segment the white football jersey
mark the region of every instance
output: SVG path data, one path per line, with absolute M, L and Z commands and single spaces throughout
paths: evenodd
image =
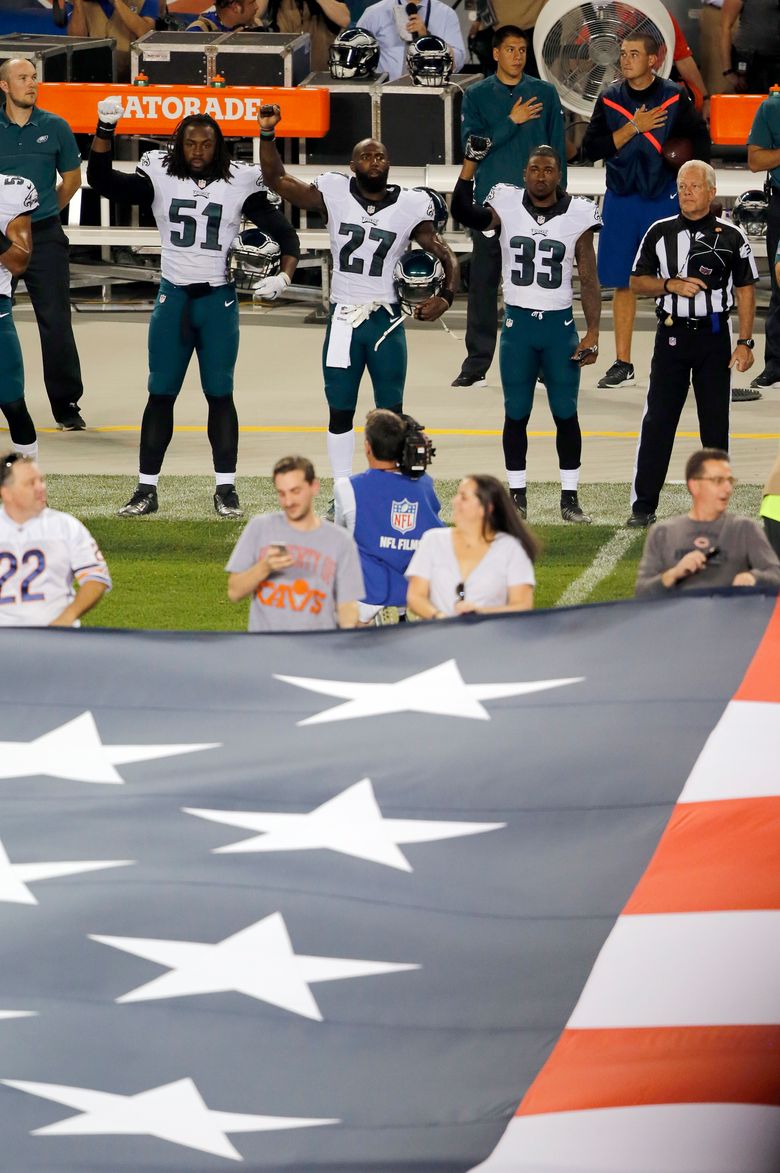
M 0 231 L 5 232 L 10 222 L 18 216 L 31 214 L 38 206 L 38 194 L 32 182 L 20 176 L 1 175 L 0 180 Z M 2 256 L 0 253 L 0 296 L 11 297 L 12 274 L 2 263 Z
M 145 153 L 136 168 L 137 173 L 148 177 L 154 188 L 153 213 L 162 239 L 161 271 L 164 278 L 176 285 L 207 283 L 216 287 L 226 283 L 226 258 L 229 247 L 239 230 L 243 205 L 251 194 L 266 190 L 259 165 L 232 162 L 230 167 L 231 181 L 213 180 L 201 185 L 201 180 L 179 179 L 168 174 L 165 163 L 166 151 L 156 150 Z
M 110 575 L 101 551 L 84 525 L 70 514 L 46 508 L 37 516 L 22 524 L 15 523 L 0 507 L 0 626 L 46 626 L 66 608 L 75 596 L 74 582 L 98 581 L 111 587 Z
M 358 195 L 353 179 L 345 174 L 330 172 L 319 176 L 314 182 L 326 205 L 333 263 L 331 287 L 331 302 L 350 305 L 364 305 L 373 302 L 394 303 L 398 301 L 393 282 L 393 272 L 396 262 L 409 246 L 410 235 L 421 222 L 434 220 L 433 204 L 427 192 L 390 185 L 387 197 L 379 207 Z
M 485 203 L 495 210 L 501 220 L 500 237 L 504 301 L 508 304 L 528 309 L 543 310 L 566 310 L 572 305 L 572 274 L 577 240 L 588 230 L 601 228 L 602 222 L 598 207 L 590 199 L 566 195 L 551 208 L 538 209 L 524 200 L 525 190 L 510 184 L 498 184 L 491 189 Z

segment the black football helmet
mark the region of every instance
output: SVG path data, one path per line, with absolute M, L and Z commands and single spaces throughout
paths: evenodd
M 279 244 L 269 236 L 257 228 L 244 231 L 233 239 L 227 254 L 227 280 L 235 283 L 238 290 L 249 293 L 260 280 L 278 273 L 280 269 L 281 252 Z
M 330 46 L 328 59 L 331 76 L 335 79 L 367 78 L 374 75 L 378 65 L 380 52 L 378 43 L 373 34 L 359 27 L 343 29 Z
M 424 35 L 409 44 L 406 56 L 407 69 L 415 85 L 442 88 L 449 80 L 453 71 L 453 60 L 449 49 L 441 38 L 431 35 Z
M 433 188 L 423 186 L 413 189 L 424 192 L 430 197 L 431 203 L 429 218 L 433 221 L 436 233 L 440 233 L 444 231 L 448 217 L 448 210 L 446 202 L 443 196 Z
M 767 195 L 761 190 L 755 189 L 741 194 L 735 201 L 732 211 L 732 221 L 736 224 L 751 238 L 762 238 L 766 236 L 768 219 L 769 203 Z
M 399 302 L 406 313 L 412 314 L 415 307 L 429 298 L 438 294 L 444 286 L 445 278 L 444 268 L 440 260 L 429 252 L 419 249 L 409 249 L 396 262 L 393 273 L 394 283 Z

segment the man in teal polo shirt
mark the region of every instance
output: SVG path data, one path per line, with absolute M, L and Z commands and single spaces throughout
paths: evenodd
M 32 181 L 39 195 L 39 206 L 32 216 L 33 254 L 24 278 L 37 320 L 41 344 L 45 385 L 55 420 L 60 430 L 79 431 L 85 427 L 78 405 L 83 392 L 79 359 L 71 325 L 68 241 L 61 224 L 60 214 L 81 185 L 80 154 L 73 134 L 64 119 L 41 110 L 36 105 L 38 83 L 35 64 L 19 57 L 0 64 L 0 90 L 5 96 L 5 108 L 0 110 L 0 174 L 17 175 Z
M 469 136 L 485 137 L 491 141 L 489 152 L 479 165 L 475 181 L 475 200 L 481 203 L 493 187 L 501 182 L 523 186 L 523 176 L 532 149 L 543 144 L 552 146 L 562 161 L 562 185 L 566 186 L 566 156 L 563 116 L 557 92 L 553 86 L 525 73 L 527 37 L 521 29 L 505 24 L 494 33 L 493 56 L 496 62 L 496 73 L 468 89 L 464 95 L 462 111 L 462 138 L 464 147 Z M 495 351 L 497 332 L 497 297 L 501 268 L 501 255 L 498 237 L 474 232 L 470 275 L 466 337 L 467 355 L 460 373 L 451 384 L 456 387 L 483 386 Z

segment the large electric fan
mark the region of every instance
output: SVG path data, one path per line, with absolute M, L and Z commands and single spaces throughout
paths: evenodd
M 671 18 L 660 0 L 643 0 L 641 9 L 631 4 L 608 0 L 604 3 L 579 2 L 575 0 L 548 0 L 538 17 L 534 33 L 534 50 L 541 78 L 554 85 L 564 106 L 580 115 L 589 115 L 601 90 L 621 78 L 619 59 L 621 43 L 628 34 L 648 33 L 661 47 L 656 73 L 668 78 L 672 67 L 675 36 Z

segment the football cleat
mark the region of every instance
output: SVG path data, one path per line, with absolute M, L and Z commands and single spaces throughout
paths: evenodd
M 80 410 L 77 404 L 69 404 L 65 414 L 56 421 L 58 429 L 64 431 L 81 431 L 86 429 L 86 424 L 81 415 Z
M 580 505 L 578 498 L 577 493 L 572 493 L 562 494 L 560 504 L 562 519 L 566 522 L 576 524 L 582 524 L 587 525 L 592 524 L 592 518 L 585 514 Z
M 522 521 L 527 519 L 527 496 L 526 489 L 522 488 L 510 488 L 509 492 L 513 503 Z
M 626 523 L 626 527 L 638 529 L 646 528 L 655 523 L 657 519 L 655 513 L 632 512 Z
M 222 517 L 236 518 L 244 516 L 234 484 L 217 485 L 214 495 L 214 507 L 218 515 Z
M 119 516 L 140 516 L 152 514 L 158 511 L 158 502 L 157 491 L 154 486 L 139 484 L 127 504 L 117 511 Z

